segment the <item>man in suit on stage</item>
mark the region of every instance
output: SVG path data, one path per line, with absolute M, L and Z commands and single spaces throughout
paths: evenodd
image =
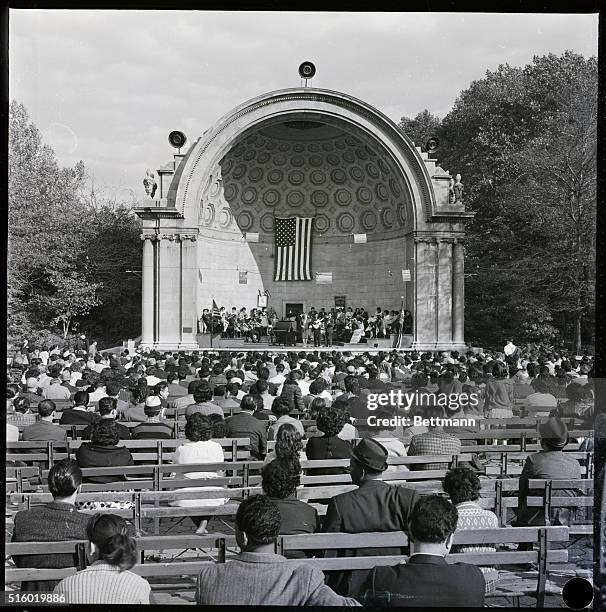
M 430 495 L 420 498 L 412 512 L 409 532 L 412 542 L 411 547 L 412 553 L 407 563 L 373 569 L 357 599 L 370 606 L 439 607 L 443 609 L 454 607 L 484 607 L 485 582 L 482 572 L 474 565 L 463 563 L 448 564 L 445 557 L 450 551 L 459 513 L 453 504 L 439 495 Z
M 350 463 L 351 481 L 360 488 L 331 498 L 328 506 L 323 532 L 365 533 L 370 532 L 408 531 L 408 522 L 413 508 L 419 497 L 415 490 L 404 487 L 389 485 L 380 479 L 387 466 L 388 452 L 383 445 L 371 438 L 363 438 L 354 449 Z M 327 583 L 340 595 L 352 595 L 358 592 L 369 573 L 368 569 L 354 571 L 334 572 Z M 394 548 L 347 550 L 338 551 L 340 556 L 383 556 L 405 554 L 399 546 Z M 326 556 L 336 556 L 335 551 L 327 551 Z

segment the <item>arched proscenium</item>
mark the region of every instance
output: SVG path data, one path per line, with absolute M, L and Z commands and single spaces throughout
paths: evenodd
M 328 90 L 298 88 L 271 92 L 240 105 L 222 118 L 196 144 L 188 156 L 179 181 L 174 204 L 185 219 L 195 219 L 206 177 L 215 163 L 224 156 L 243 132 L 253 130 L 263 124 L 296 119 L 315 119 L 330 123 L 337 121 L 340 125 L 349 124 L 355 131 L 364 133 L 388 154 L 407 182 L 413 204 L 413 223 L 416 230 L 423 230 L 435 207 L 435 200 L 429 174 L 421 157 L 410 140 L 404 135 L 390 119 L 369 105 L 348 95 Z

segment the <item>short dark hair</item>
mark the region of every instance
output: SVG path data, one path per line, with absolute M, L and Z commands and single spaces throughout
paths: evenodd
M 279 499 L 284 499 L 294 494 L 298 485 L 300 484 L 300 464 L 298 460 L 292 461 L 286 461 L 278 459 L 274 459 L 263 468 L 262 473 L 262 486 L 263 490 L 268 496 Z
M 193 442 L 204 441 L 210 440 L 212 438 L 213 430 L 212 423 L 208 416 L 198 413 L 192 413 L 187 419 L 185 427 L 185 435 L 187 439 Z
M 222 438 L 226 437 L 226 426 L 225 419 L 220 415 L 216 413 L 211 413 L 208 417 L 211 423 L 212 427 L 212 438 Z
M 116 398 L 107 396 L 109 397 L 104 397 L 99 400 L 98 405 L 98 411 L 101 416 L 107 415 L 113 410 L 117 408 L 117 402 Z
M 436 494 L 421 497 L 412 510 L 409 527 L 409 531 L 412 538 L 415 542 L 426 543 L 439 543 L 443 542 L 456 530 L 458 519 L 458 513 L 456 508 L 452 503 L 442 496 Z
M 85 391 L 77 391 L 74 396 L 74 405 L 77 406 L 87 406 L 89 402 L 89 393 Z
M 276 397 L 273 401 L 271 411 L 274 414 L 279 417 L 282 416 L 290 414 L 290 405 L 287 399 L 282 397 Z
M 491 370 L 492 374 L 495 378 L 506 378 L 508 374 L 508 366 L 500 361 L 495 361 L 493 365 Z
M 109 381 L 106 386 L 106 392 L 108 396 L 114 396 L 118 395 L 122 387 L 121 386 L 119 382 L 115 381 Z
M 256 411 L 256 402 L 253 395 L 245 395 L 241 400 L 240 404 L 241 410 L 252 411 Z
M 281 516 L 278 506 L 265 495 L 253 495 L 241 502 L 237 511 L 235 521 L 238 528 L 247 535 L 249 543 L 253 545 L 273 544 L 277 539 L 281 525 Z
M 56 409 L 55 403 L 52 400 L 46 399 L 38 403 L 38 413 L 40 417 L 47 417 L 51 416 Z
M 73 459 L 66 458 L 54 464 L 49 471 L 48 478 L 48 485 L 49 491 L 54 498 L 66 498 L 73 494 L 82 482 L 82 472 L 77 462 Z
M 118 427 L 115 421 L 106 419 L 99 419 L 91 425 L 91 440 L 92 444 L 102 446 L 109 446 L 116 445 L 120 439 Z
M 100 558 L 110 565 L 119 567 L 120 571 L 124 571 L 133 567 L 137 559 L 137 550 L 135 540 L 129 536 L 126 522 L 122 517 L 111 514 L 95 514 L 89 521 L 87 525 L 87 536 L 90 542 L 94 543 L 98 550 Z
M 269 388 L 269 383 L 264 379 L 260 379 L 255 382 L 253 386 L 256 391 L 258 394 L 262 394 L 268 390 Z M 252 388 L 251 391 L 252 393 Z
M 469 501 L 476 501 L 480 496 L 481 483 L 477 474 L 471 469 L 463 467 L 459 467 L 448 470 L 443 482 L 443 489 L 449 496 L 453 504 L 457 504 Z
M 202 386 L 195 389 L 193 394 L 193 398 L 196 403 L 205 402 L 212 400 L 213 394 L 209 386 Z

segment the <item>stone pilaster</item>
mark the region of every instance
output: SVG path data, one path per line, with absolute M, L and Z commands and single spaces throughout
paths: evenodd
M 154 307 L 155 297 L 154 274 L 154 248 L 155 234 L 142 234 L 141 237 L 143 244 L 142 277 L 142 337 L 141 344 L 144 346 L 152 346 L 154 342 Z
M 452 305 L 453 337 L 453 342 L 463 344 L 464 342 L 464 247 L 461 239 L 457 239 L 453 246 L 453 261 L 452 292 L 453 296 Z
M 438 288 L 437 297 L 438 325 L 437 344 L 441 345 L 452 342 L 452 289 L 453 285 L 452 280 L 453 269 L 452 258 L 453 238 L 441 238 L 438 242 Z

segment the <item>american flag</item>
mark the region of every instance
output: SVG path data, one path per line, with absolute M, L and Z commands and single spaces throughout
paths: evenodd
M 293 281 L 312 280 L 311 265 L 311 238 L 313 223 L 313 218 L 292 217 L 288 218 L 275 218 L 275 258 L 274 281 Z
M 220 317 L 220 310 L 215 300 L 213 298 L 212 316 L 215 317 Z

